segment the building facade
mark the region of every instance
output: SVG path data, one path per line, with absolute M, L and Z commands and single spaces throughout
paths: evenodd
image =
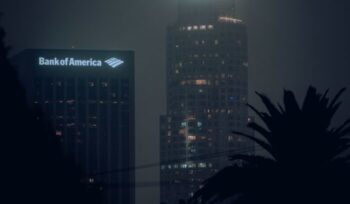
M 43 111 L 43 115 L 51 124 L 56 136 L 61 140 L 63 149 L 66 155 L 74 160 L 85 175 L 86 182 L 101 184 L 105 197 L 105 202 L 109 204 L 117 204 L 134 203 L 134 172 L 124 172 L 114 171 L 134 166 L 135 157 L 134 114 L 134 53 L 130 51 L 94 51 L 72 50 L 27 50 L 14 57 L 13 62 L 19 68 L 20 77 L 27 90 L 28 100 L 33 106 Z
M 233 0 L 179 0 L 178 20 L 167 29 L 167 114 L 160 118 L 160 158 L 161 164 L 160 175 L 161 181 L 160 196 L 161 201 L 170 204 L 176 203 L 181 199 L 187 199 L 193 195 L 205 179 L 211 176 L 230 163 L 226 157 L 233 152 L 238 153 L 254 153 L 254 145 L 246 139 L 232 133 L 232 131 L 248 132 L 246 126 L 248 122 L 247 96 L 248 92 L 248 75 L 247 36 L 245 23 L 235 17 L 235 4 Z

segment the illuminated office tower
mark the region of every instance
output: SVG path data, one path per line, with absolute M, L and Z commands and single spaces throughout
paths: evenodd
M 68 157 L 73 158 L 86 176 L 86 182 L 100 184 L 105 194 L 105 202 L 109 204 L 134 204 L 134 190 L 131 186 L 134 182 L 134 172 L 110 172 L 115 170 L 127 168 L 134 165 L 134 86 L 134 53 L 127 51 L 94 51 L 72 50 L 27 50 L 14 57 L 13 61 L 19 70 L 20 76 L 27 90 L 29 102 L 43 111 L 43 115 L 52 126 L 57 137 L 61 140 L 64 152 Z
M 254 147 L 252 143 L 244 138 L 232 134 L 232 130 L 247 132 L 246 125 L 248 121 L 247 96 L 248 65 L 247 48 L 247 37 L 245 24 L 235 17 L 235 4 L 233 0 L 179 0 L 178 13 L 178 18 L 176 22 L 167 28 L 167 62 L 166 66 L 167 84 L 167 114 L 160 119 L 160 156 L 161 164 L 160 175 L 161 181 L 160 196 L 161 201 L 170 204 L 177 203 L 179 199 L 188 199 L 200 186 L 203 181 L 228 164 L 227 157 L 229 151 L 244 153 L 253 153 Z

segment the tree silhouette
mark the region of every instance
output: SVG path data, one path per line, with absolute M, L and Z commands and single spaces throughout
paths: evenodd
M 233 133 L 244 136 L 254 141 L 265 149 L 271 155 L 267 157 L 252 155 L 234 155 L 229 158 L 234 164 L 225 168 L 212 177 L 205 181 L 204 186 L 191 198 L 191 203 L 219 203 L 227 199 L 233 203 L 244 204 L 267 203 L 294 203 L 350 203 L 350 187 L 350 167 L 348 163 L 348 157 L 344 154 L 349 146 L 350 119 L 337 128 L 331 128 L 331 122 L 341 103 L 337 101 L 345 89 L 342 89 L 332 100 L 328 95 L 328 91 L 323 94 L 318 94 L 315 88 L 310 87 L 300 108 L 293 93 L 289 91 L 284 91 L 284 106 L 274 104 L 264 95 L 257 93 L 268 111 L 262 112 L 253 107 L 249 106 L 261 119 L 265 125 L 260 125 L 254 122 L 247 125 L 252 129 L 260 134 L 263 138 L 257 138 L 238 132 Z
M 0 203 L 16 203 L 58 204 L 97 203 L 100 199 L 100 189 L 95 186 L 89 186 L 81 182 L 81 175 L 79 169 L 75 166 L 73 162 L 63 156 L 59 142 L 52 132 L 47 126 L 40 116 L 38 111 L 31 110 L 27 105 L 25 92 L 18 79 L 16 70 L 11 64 L 8 58 L 9 48 L 5 46 L 4 40 L 5 34 L 4 30 L 0 26 L 0 115 L 1 119 L 0 126 L 0 158 L 1 166 L 0 170 L 1 176 L 1 191 Z
M 186 200 L 182 199 L 180 199 L 178 203 L 179 204 L 187 204 Z
M 186 204 L 189 202 L 185 201 L 187 200 L 181 199 L 179 201 L 178 199 L 178 204 Z M 161 202 L 160 204 L 167 204 L 165 202 Z

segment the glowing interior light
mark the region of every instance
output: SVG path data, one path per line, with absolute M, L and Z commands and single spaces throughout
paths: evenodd
M 195 141 L 196 140 L 196 136 L 191 136 L 193 135 L 189 136 L 188 135 L 188 140 L 191 141 Z
M 196 80 L 195 83 L 197 85 L 207 85 L 208 84 L 207 80 Z
M 220 18 L 219 16 L 219 21 L 224 22 L 229 22 L 237 24 L 242 22 L 242 20 L 230 17 L 222 16 Z

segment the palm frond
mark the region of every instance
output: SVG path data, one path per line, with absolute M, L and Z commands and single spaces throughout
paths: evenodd
M 342 88 L 336 95 L 331 102 L 329 106 L 329 108 L 335 107 L 334 106 L 337 102 L 338 100 L 341 96 L 346 90 L 346 88 Z
M 211 203 L 215 202 L 217 203 L 231 197 L 237 196 L 243 193 L 249 192 L 252 185 L 249 181 L 252 181 L 255 176 L 254 171 L 248 168 L 243 168 L 236 166 L 229 166 L 220 171 L 215 175 L 204 182 L 204 186 L 194 194 L 189 203 L 197 204 L 195 203 Z
M 225 168 L 204 183 L 203 187 L 193 196 L 194 203 L 217 203 L 229 198 L 235 197 L 233 204 L 269 203 L 281 203 L 286 196 L 279 195 L 279 191 L 290 195 L 295 191 L 303 193 L 310 191 L 309 185 L 300 186 L 306 183 L 314 188 L 309 198 L 315 198 L 313 193 L 326 189 L 330 194 L 329 198 L 334 198 L 333 194 L 338 195 L 339 190 L 327 189 L 332 183 L 332 188 L 336 188 L 334 179 L 339 182 L 344 178 L 350 180 L 348 173 L 350 169 L 350 157 L 341 157 L 350 147 L 350 118 L 338 127 L 330 128 L 334 116 L 342 103 L 338 101 L 345 89 L 340 90 L 332 100 L 328 95 L 329 90 L 322 94 L 318 93 L 315 87 L 309 87 L 301 107 L 299 106 L 293 92 L 284 90 L 283 105 L 274 105 L 268 97 L 262 94 L 257 93 L 268 112 L 263 112 L 248 104 L 249 108 L 255 112 L 262 121 L 261 125 L 254 122 L 248 124 L 249 128 L 260 134 L 263 138 L 258 138 L 245 133 L 234 131 L 233 133 L 244 137 L 255 142 L 271 154 L 272 158 L 253 155 L 236 154 L 229 157 L 232 162 L 241 161 L 240 166 L 230 166 Z M 263 199 L 258 202 L 248 199 L 256 197 Z M 325 184 L 327 188 L 323 188 L 320 184 Z M 265 186 L 273 186 L 271 190 Z M 298 185 L 301 189 L 293 188 Z
M 262 112 L 258 111 L 255 107 L 249 104 L 246 105 L 249 107 L 252 111 L 253 109 L 253 113 L 254 112 L 258 115 L 260 119 L 264 120 L 265 116 Z
M 275 117 L 281 116 L 281 112 L 278 109 L 271 101 L 268 97 L 263 94 L 256 92 L 256 93 L 260 98 L 270 114 L 270 116 Z
M 239 132 L 234 131 L 231 133 L 235 134 L 245 137 L 255 142 L 263 148 L 273 156 L 274 156 L 274 153 L 272 148 L 270 144 L 269 143 L 255 137 L 241 132 Z
M 294 114 L 299 112 L 300 110 L 299 106 L 296 100 L 294 93 L 290 91 L 286 90 L 284 92 L 284 100 L 286 115 L 287 113 L 291 114 L 289 113 L 294 113 Z
M 270 132 L 263 127 L 258 124 L 254 122 L 250 123 L 247 126 L 250 128 L 254 131 L 258 132 L 260 134 L 272 145 L 273 141 L 271 137 L 271 132 Z
M 316 102 L 315 102 L 317 97 L 317 93 L 316 88 L 312 87 L 309 87 L 308 92 L 307 90 L 306 96 L 303 103 L 302 108 L 303 111 L 312 109 L 314 106 Z
M 334 129 L 334 134 L 340 134 L 338 133 L 342 132 L 348 128 L 349 125 L 350 127 L 350 119 L 347 119 L 343 124 L 338 127 L 339 128 Z M 347 133 L 346 130 L 345 133 Z M 348 130 L 349 131 L 350 133 L 350 130 Z
M 260 166 L 267 165 L 268 163 L 269 167 L 271 164 L 271 166 L 275 164 L 275 161 L 272 159 L 263 156 L 251 155 L 237 154 L 229 157 L 230 161 L 232 161 L 241 160 L 245 162 L 249 165 L 253 165 Z

